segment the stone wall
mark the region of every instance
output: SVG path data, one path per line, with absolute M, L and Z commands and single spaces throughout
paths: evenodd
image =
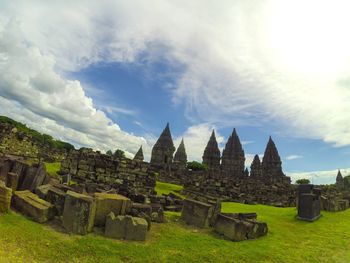
M 151 194 L 154 190 L 156 179 L 155 174 L 148 163 L 140 161 L 123 158 L 119 159 L 111 156 L 95 152 L 89 149 L 81 149 L 81 150 L 71 151 L 66 158 L 62 161 L 60 174 L 71 174 L 72 180 L 83 184 L 85 183 L 87 187 L 93 187 L 95 192 L 97 189 L 107 190 L 115 189 L 120 193 L 127 196 L 138 194 Z
M 295 206 L 295 190 L 293 185 L 291 185 L 288 177 L 282 177 L 273 184 L 254 178 L 248 176 L 239 178 L 229 176 L 219 170 L 210 170 L 208 171 L 188 171 L 185 177 L 184 189 L 184 193 L 191 197 L 204 202 L 208 199 L 220 198 L 222 200 L 227 200 L 244 203 L 252 204 L 256 203 L 279 206 Z
M 36 159 L 43 158 L 48 161 L 61 161 L 66 153 L 64 151 L 56 149 L 52 149 L 44 145 L 41 145 L 37 142 L 31 137 L 23 133 L 18 131 L 15 127 L 9 124 L 5 123 L 0 123 L 0 153 L 10 155 L 24 157 L 27 159 Z

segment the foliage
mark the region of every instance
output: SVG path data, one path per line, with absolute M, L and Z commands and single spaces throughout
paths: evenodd
M 244 262 L 294 263 L 299 262 L 323 263 L 328 262 L 349 262 L 350 254 L 350 243 L 347 238 L 350 234 L 350 209 L 342 212 L 322 212 L 323 216 L 313 223 L 300 221 L 295 218 L 296 208 L 281 208 L 259 205 L 247 205 L 235 203 L 223 203 L 223 212 L 257 212 L 259 220 L 267 223 L 269 228 L 268 235 L 258 239 L 240 242 L 231 242 L 218 235 L 211 229 L 198 229 L 173 220 L 179 219 L 180 213 L 166 213 L 171 222 L 162 224 L 153 223 L 146 242 L 120 241 L 106 238 L 99 234 L 93 233 L 85 236 L 69 235 L 54 229 L 49 225 L 36 223 L 14 212 L 7 214 L 0 215 L 0 262 L 137 262 Z
M 207 166 L 204 164 L 200 163 L 196 161 L 191 161 L 193 162 L 187 162 L 187 169 L 190 169 L 194 171 L 202 171 L 207 170 Z
M 349 189 L 350 189 L 350 175 L 346 176 L 343 178 L 344 182 L 344 186 Z
M 117 158 L 121 158 L 125 157 L 125 152 L 122 150 L 118 149 L 114 152 L 114 156 Z
M 106 153 L 106 155 L 112 156 L 113 155 L 112 150 L 108 150 Z
M 27 127 L 26 125 L 16 121 L 12 119 L 5 116 L 0 116 L 0 122 L 3 123 L 7 123 L 13 125 L 18 131 L 23 133 L 27 135 L 27 136 L 31 136 L 34 140 L 38 142 L 39 144 L 46 145 L 52 148 L 69 150 L 74 149 L 74 146 L 66 142 L 60 141 L 61 140 L 56 140 L 51 136 L 46 134 L 42 134 L 37 131 Z
M 296 184 L 300 184 L 298 185 L 303 184 L 310 184 L 310 180 L 305 178 L 301 179 L 296 180 Z

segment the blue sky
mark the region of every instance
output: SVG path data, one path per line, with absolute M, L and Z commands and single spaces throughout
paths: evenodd
M 216 130 L 219 143 L 222 148 L 234 126 L 244 146 L 248 167 L 255 153 L 262 154 L 268 138 L 271 134 L 282 157 L 284 171 L 294 179 L 304 177 L 313 178 L 315 183 L 330 183 L 334 181 L 338 167 L 346 174 L 350 174 L 350 114 L 347 108 L 350 98 L 350 38 L 345 27 L 350 21 L 347 12 L 350 4 L 344 2 L 335 4 L 330 1 L 289 1 L 265 0 L 257 4 L 247 1 L 221 1 L 215 4 L 211 1 L 157 1 L 110 0 L 100 4 L 93 1 L 51 2 L 15 0 L 0 2 L 0 112 L 41 131 L 75 144 L 101 150 L 121 148 L 131 157 L 142 144 L 146 158 L 150 157 L 151 148 L 168 120 L 176 146 L 184 136 L 189 158 L 199 161 L 212 129 Z

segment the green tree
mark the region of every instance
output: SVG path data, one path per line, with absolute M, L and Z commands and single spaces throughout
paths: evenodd
M 207 166 L 204 164 L 200 163 L 196 161 L 191 161 L 193 162 L 187 162 L 187 169 L 190 169 L 194 171 L 202 171 L 207 170 Z
M 113 155 L 112 150 L 108 150 L 106 153 L 106 155 L 112 156 Z
M 298 185 L 303 184 L 310 184 L 310 180 L 305 178 L 301 179 L 296 180 L 296 184 L 300 184 Z
M 125 152 L 122 150 L 118 149 L 114 152 L 114 156 L 117 158 L 120 158 L 125 157 Z

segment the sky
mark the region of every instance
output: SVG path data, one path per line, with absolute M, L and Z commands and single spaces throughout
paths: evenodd
M 348 108 L 350 100 L 350 38 L 348 32 L 350 2 L 343 1 L 262 0 L 258 1 L 230 0 L 213 1 L 155 0 L 50 1 L 0 0 L 0 112 L 42 132 L 72 143 L 77 147 L 91 147 L 97 150 L 123 149 L 131 158 L 142 144 L 146 160 L 150 159 L 151 148 L 168 121 L 176 147 L 184 137 L 189 160 L 200 160 L 211 131 L 215 129 L 220 148 L 224 147 L 227 139 L 235 126 L 245 151 L 247 168 L 255 154 L 262 155 L 270 134 L 276 144 L 282 159 L 284 172 L 293 179 L 308 178 L 314 183 L 334 183 L 338 168 L 346 175 L 350 174 L 350 112 Z

